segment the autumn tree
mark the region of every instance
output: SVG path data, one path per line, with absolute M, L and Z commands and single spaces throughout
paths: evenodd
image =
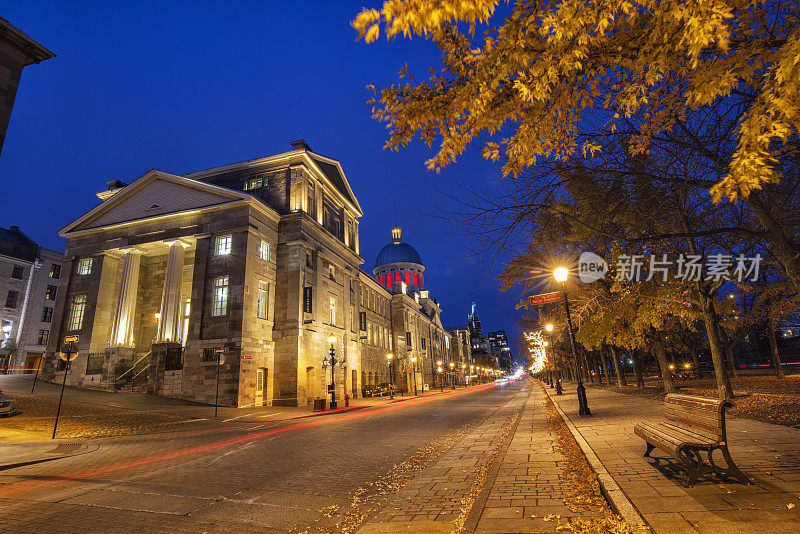
M 421 36 L 442 49 L 442 61 L 422 80 L 403 69 L 400 82 L 376 91 L 374 117 L 389 124 L 388 148 L 399 149 L 417 137 L 438 149 L 427 165 L 435 170 L 454 162 L 474 142 L 481 142 L 485 158 L 503 161 L 503 173 L 514 177 L 544 162 L 563 162 L 604 152 L 608 138 L 624 132 L 631 154 L 647 154 L 653 146 L 679 132 L 697 154 L 703 155 L 711 172 L 701 179 L 716 201 L 743 201 L 758 221 L 773 252 L 794 284 L 800 288 L 800 245 L 767 198 L 783 178 L 787 160 L 797 160 L 800 119 L 800 28 L 797 2 L 738 0 L 641 0 L 540 2 L 517 0 L 507 10 L 494 0 L 386 0 L 380 10 L 364 9 L 352 24 L 367 42 L 375 41 L 383 31 L 387 38 Z M 727 143 L 718 150 L 695 133 L 690 114 L 715 107 L 723 107 Z M 503 21 L 492 22 L 506 11 Z

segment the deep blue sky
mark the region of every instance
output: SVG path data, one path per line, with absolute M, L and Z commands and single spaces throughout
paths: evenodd
M 340 160 L 365 214 L 361 222 L 361 254 L 370 273 L 378 250 L 389 241 L 395 198 L 405 239 L 419 251 L 426 266 L 426 285 L 442 305 L 444 325 L 465 324 L 471 301 L 476 301 L 485 331 L 505 329 L 512 333 L 520 292 L 499 293 L 494 271 L 455 243 L 453 226 L 430 215 L 449 202 L 436 190 L 446 190 L 460 183 L 475 186 L 498 171 L 475 154 L 468 154 L 440 175 L 427 170 L 423 163 L 433 152 L 420 142 L 397 153 L 381 149 L 387 137 L 385 126 L 371 119 L 366 84 L 389 85 L 405 61 L 412 69 L 437 63 L 439 55 L 432 45 L 422 40 L 381 41 L 371 46 L 357 41 L 349 23 L 364 5 L 376 7 L 379 1 L 257 2 L 50 2 L 30 1 L 5 4 L 0 15 L 59 56 L 24 70 L 0 160 L 0 176 L 3 185 L 1 226 L 19 225 L 26 234 L 46 247 L 64 250 L 56 231 L 99 203 L 95 195 L 111 177 L 130 182 L 152 168 L 178 174 L 290 150 L 289 141 L 304 137 L 315 152 Z

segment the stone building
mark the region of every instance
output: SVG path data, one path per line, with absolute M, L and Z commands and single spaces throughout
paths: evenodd
M 1 152 L 23 68 L 32 64 L 53 58 L 55 54 L 45 48 L 13 26 L 5 19 L 0 16 L 0 152 Z
M 511 349 L 509 345 L 507 335 L 504 330 L 498 330 L 487 334 L 489 344 L 492 355 L 499 363 L 500 368 L 506 372 L 512 371 L 514 364 L 514 360 Z
M 0 369 L 7 369 L 11 372 L 34 372 L 39 366 L 48 342 L 62 258 L 61 253 L 39 246 L 21 231 L 18 226 L 12 226 L 8 229 L 0 228 L 0 296 L 5 298 L 4 305 L 0 311 Z
M 451 335 L 442 329 L 438 304 L 418 285 L 413 292 L 403 280 L 391 288 L 360 268 L 359 220 L 363 213 L 339 162 L 315 153 L 304 141 L 296 141 L 289 152 L 178 176 L 153 170 L 128 185 L 112 179 L 107 190 L 97 194 L 104 202 L 59 232 L 67 241 L 64 266 L 44 373 L 47 379 L 61 379 L 66 366 L 57 356 L 66 335 L 78 335 L 79 355 L 70 367 L 67 383 L 89 387 L 141 389 L 154 394 L 214 403 L 218 371 L 220 404 L 236 406 L 271 405 L 303 405 L 327 396 L 331 382 L 338 396 L 359 396 L 365 384 L 395 383 L 404 392 L 413 389 L 415 371 L 419 385 L 431 384 L 436 374 L 435 361 L 451 361 Z M 337 362 L 331 369 L 328 355 L 332 348 Z

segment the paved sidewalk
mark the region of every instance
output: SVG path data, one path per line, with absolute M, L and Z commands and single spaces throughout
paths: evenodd
M 574 386 L 566 383 L 563 396 L 557 396 L 548 387 L 547 392 L 562 409 L 609 473 L 656 533 L 680 534 L 687 533 L 800 533 L 800 430 L 747 419 L 727 418 L 729 449 L 738 466 L 755 483 L 749 486 L 731 482 L 722 483 L 715 477 L 702 478 L 693 488 L 682 487 L 683 476 L 661 451 L 654 451 L 652 459 L 643 457 L 645 446 L 643 440 L 633 434 L 633 426 L 640 421 L 663 421 L 663 402 L 597 389 L 588 389 L 587 394 L 592 416 L 583 418 L 577 414 L 577 401 Z

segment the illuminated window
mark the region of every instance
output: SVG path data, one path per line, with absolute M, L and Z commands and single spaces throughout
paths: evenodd
M 55 300 L 57 292 L 57 286 L 53 285 L 47 285 L 47 289 L 45 295 L 45 299 L 48 300 Z
M 385 279 L 387 288 L 391 289 L 392 285 L 391 280 L 391 273 L 386 273 L 386 275 Z
M 406 285 L 410 286 L 411 284 L 411 280 L 410 273 L 409 271 L 405 271 L 405 281 Z
M 86 304 L 86 294 L 76 295 L 72 299 L 68 321 L 68 330 L 78 330 L 82 327 L 82 323 Z
M 396 271 L 395 274 L 395 281 L 401 281 L 401 273 L 398 271 Z
M 335 325 L 336 321 L 336 302 L 335 297 L 330 297 L 329 299 L 330 319 L 330 323 L 331 325 Z
M 77 275 L 87 275 L 91 273 L 92 265 L 92 258 L 83 258 L 79 260 L 77 271 Z
M 314 182 L 309 181 L 307 185 L 307 211 L 315 220 L 317 216 L 315 186 Z
M 58 279 L 60 276 L 61 265 L 59 264 L 51 264 L 51 268 L 50 272 L 49 277 L 54 279 Z
M 215 255 L 219 256 L 224 255 L 228 255 L 231 253 L 232 241 L 232 235 L 225 235 L 223 236 L 217 236 L 215 243 Z
M 271 261 L 271 247 L 269 243 L 261 239 L 259 251 L 259 255 L 261 259 L 267 261 Z
M 419 273 L 415 272 L 414 275 L 414 285 L 418 287 L 419 287 Z
M 37 345 L 47 345 L 50 331 L 47 329 L 40 329 L 38 334 L 37 341 Z
M 229 282 L 229 276 L 214 277 L 213 283 L 212 316 L 224 316 L 227 312 L 227 306 Z
M 258 175 L 245 180 L 243 184 L 243 191 L 249 191 L 261 188 L 264 185 L 266 185 L 266 177 L 263 175 Z
M 263 281 L 258 281 L 257 304 L 257 317 L 263 319 L 267 319 L 267 306 L 269 293 L 268 288 L 268 284 Z

